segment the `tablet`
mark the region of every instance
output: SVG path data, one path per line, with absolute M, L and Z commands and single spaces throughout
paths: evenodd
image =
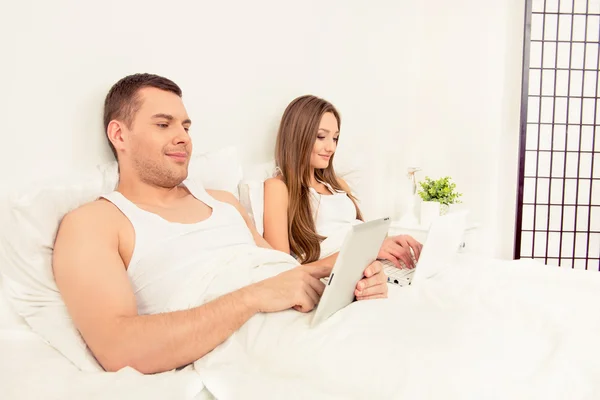
M 381 218 L 353 226 L 344 239 L 342 246 L 312 320 L 311 326 L 315 326 L 328 318 L 336 312 L 350 304 L 355 300 L 355 291 L 357 283 L 364 277 L 364 271 L 369 264 L 376 260 L 381 246 L 387 235 L 390 223 L 390 218 Z

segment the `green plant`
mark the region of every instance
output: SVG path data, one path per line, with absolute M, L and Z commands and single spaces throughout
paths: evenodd
M 433 180 L 426 176 L 424 181 L 419 182 L 421 189 L 417 192 L 423 201 L 434 201 L 446 205 L 458 203 L 462 202 L 458 199 L 463 195 L 455 190 L 456 186 L 455 183 L 451 182 L 451 178 L 447 176 L 436 180 Z

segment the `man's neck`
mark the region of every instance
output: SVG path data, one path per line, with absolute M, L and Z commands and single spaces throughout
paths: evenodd
M 128 199 L 134 203 L 161 206 L 165 206 L 172 202 L 172 201 L 182 197 L 181 191 L 185 190 L 180 186 L 171 187 L 167 188 L 144 182 L 136 178 L 121 176 L 116 190 Z

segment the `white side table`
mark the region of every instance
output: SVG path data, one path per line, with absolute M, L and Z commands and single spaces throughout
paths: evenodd
M 426 240 L 428 231 L 429 228 L 424 226 L 405 226 L 396 221 L 392 221 L 388 232 L 390 236 L 403 235 L 409 235 L 421 243 L 424 244 Z M 480 225 L 475 223 L 469 223 L 466 228 L 463 239 L 460 246 L 460 251 L 464 252 L 468 251 L 468 244 L 473 242 L 475 238 L 475 232 Z

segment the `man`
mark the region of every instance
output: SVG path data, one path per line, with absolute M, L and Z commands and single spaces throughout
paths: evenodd
M 319 264 L 300 266 L 232 292 L 192 309 L 173 312 L 155 313 L 151 312 L 173 289 L 174 280 L 185 281 L 185 275 L 162 272 L 180 268 L 182 254 L 194 253 L 201 259 L 210 246 L 225 246 L 249 239 L 253 245 L 270 248 L 257 231 L 243 208 L 231 193 L 220 191 L 202 191 L 185 185 L 192 145 L 189 133 L 191 122 L 182 101 L 181 89 L 169 79 L 149 74 L 138 74 L 123 78 L 112 87 L 105 100 L 104 123 L 108 139 L 119 165 L 120 178 L 116 192 L 72 211 L 65 216 L 58 230 L 53 257 L 54 276 L 69 312 L 87 344 L 105 371 L 116 371 L 128 365 L 144 373 L 156 373 L 189 364 L 211 351 L 257 313 L 276 312 L 292 308 L 306 313 L 315 307 L 324 289 L 320 279 L 329 275 L 332 266 Z M 357 285 L 357 295 L 367 299 L 387 296 L 387 287 L 381 264 L 375 262 L 366 269 L 364 279 Z M 191 238 L 190 233 L 200 235 L 197 244 L 182 246 L 181 237 Z M 151 291 L 136 278 L 153 276 Z M 219 240 L 217 230 L 227 228 L 229 233 Z M 156 260 L 168 260 L 157 265 Z

